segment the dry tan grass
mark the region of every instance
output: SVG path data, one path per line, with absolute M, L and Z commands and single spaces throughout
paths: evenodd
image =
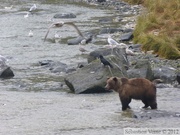
M 142 44 L 142 48 L 144 51 L 155 50 L 153 51 L 159 55 L 160 56 L 169 59 L 179 59 L 180 57 L 180 5 L 180 0 L 125 0 L 127 1 L 136 4 L 142 3 L 146 8 L 147 12 L 144 14 L 140 15 L 138 19 L 137 20 L 137 24 L 135 28 L 134 35 L 134 42 L 136 43 L 140 43 Z

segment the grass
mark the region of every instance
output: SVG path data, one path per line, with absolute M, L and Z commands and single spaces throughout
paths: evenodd
M 134 33 L 134 43 L 141 43 L 142 45 L 142 50 L 147 51 L 152 50 L 161 57 L 168 59 L 179 59 L 180 57 L 180 5 L 180 0 L 124 0 L 126 1 L 133 4 L 143 4 L 144 7 L 146 7 L 146 10 L 138 17 L 137 22 Z

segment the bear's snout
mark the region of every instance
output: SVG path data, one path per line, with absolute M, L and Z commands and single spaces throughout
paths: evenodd
M 105 86 L 106 91 L 107 90 L 110 90 L 110 88 L 108 84 Z

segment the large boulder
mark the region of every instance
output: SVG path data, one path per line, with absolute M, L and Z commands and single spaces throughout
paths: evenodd
M 155 77 L 153 77 L 153 73 L 151 67 L 151 65 L 148 59 L 141 59 L 143 60 L 139 60 L 132 64 L 134 65 L 127 71 L 128 73 L 128 77 L 131 78 L 146 78 L 150 80 L 151 80 Z
M 176 71 L 174 68 L 166 66 L 160 66 L 162 67 L 157 67 L 153 69 L 154 77 L 154 78 L 158 78 L 162 80 L 163 80 L 164 83 L 173 83 L 176 79 L 177 78 Z
M 127 57 L 127 56 L 124 49 L 122 48 L 112 48 L 114 49 L 110 48 L 108 49 L 104 48 L 100 48 L 96 50 L 91 52 L 88 57 L 87 60 L 88 58 L 88 63 L 89 63 L 95 60 L 100 56 L 98 55 L 109 56 L 107 55 L 112 55 L 112 54 L 118 57 L 118 58 L 126 68 L 129 64 Z
M 69 67 L 68 66 L 68 65 L 64 63 L 58 61 L 46 60 L 41 60 L 43 61 L 39 61 L 40 66 L 47 68 L 52 72 L 55 73 L 69 73 L 75 71 L 76 69 L 72 67 L 73 68 Z
M 3 67 L 5 68 L 1 69 L 0 74 L 0 78 L 7 79 L 14 77 L 14 74 L 10 67 L 6 66 L 8 67 Z
M 101 63 L 99 59 L 97 59 L 91 62 L 86 66 L 79 69 L 75 72 L 66 76 L 64 80 L 65 80 L 66 85 L 70 88 L 70 90 L 77 94 L 84 93 L 94 93 L 107 92 L 107 91 L 104 87 L 106 83 L 107 77 L 114 76 L 123 77 L 127 77 L 127 73 L 125 68 L 124 65 L 121 60 L 124 59 L 122 56 L 112 55 L 107 55 L 109 56 L 104 56 L 113 66 L 113 68 L 107 67 L 106 67 L 103 65 Z M 111 51 L 110 49 L 109 51 Z

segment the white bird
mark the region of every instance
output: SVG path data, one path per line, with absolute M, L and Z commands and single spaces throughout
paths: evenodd
M 9 6 L 11 7 L 3 7 L 7 10 L 11 10 L 13 7 L 13 5 Z
M 2 67 L 6 66 L 6 62 L 7 60 L 4 56 L 0 55 L 0 67 Z
M 56 32 L 54 37 L 56 38 L 54 39 L 58 39 L 62 37 L 57 33 L 59 32 Z
M 81 32 L 73 22 L 67 22 L 59 21 L 61 22 L 57 22 L 50 25 L 50 27 L 49 27 L 44 39 L 44 41 L 45 41 L 51 28 L 57 27 L 61 27 L 66 24 L 66 25 L 70 25 L 74 27 L 79 35 L 82 37 L 83 37 L 83 34 Z
M 136 55 L 133 51 L 129 49 L 129 46 L 128 48 L 127 46 L 125 51 L 127 55 L 135 56 Z
M 109 35 L 107 40 L 108 40 L 109 45 L 119 45 L 119 43 L 113 39 L 112 39 L 110 35 Z
M 24 18 L 28 18 L 29 17 L 29 13 L 28 12 L 25 16 L 24 14 Z
M 7 60 L 4 56 L 0 55 L 0 61 L 6 62 Z
M 112 49 L 111 54 L 113 54 L 113 48 L 115 48 L 118 44 L 119 46 L 119 43 L 113 39 L 112 40 L 111 35 L 109 35 L 107 40 L 109 44 L 109 47 Z
M 37 9 L 37 7 L 35 3 L 29 10 L 29 12 L 31 12 Z
M 28 34 L 29 37 L 33 37 L 33 33 L 31 29 Z
M 54 36 L 55 42 L 57 43 L 61 40 L 61 36 L 59 35 L 57 31 L 56 32 Z
M 82 39 L 84 40 L 81 40 L 80 44 L 83 45 L 87 44 L 86 43 L 86 39 Z

